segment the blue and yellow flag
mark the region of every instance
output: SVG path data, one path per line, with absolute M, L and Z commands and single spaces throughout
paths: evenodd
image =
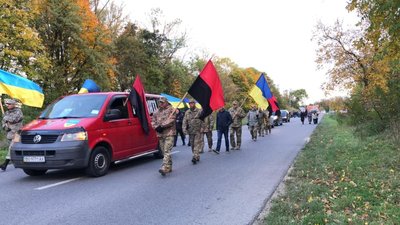
M 90 79 L 86 79 L 78 93 L 79 94 L 83 93 L 100 92 L 100 88 L 99 87 L 94 81 Z
M 44 95 L 42 89 L 35 83 L 23 77 L 1 70 L 0 71 L 0 94 L 6 94 L 13 98 L 19 99 L 22 103 L 29 106 L 41 108 L 43 104 L 44 100 Z
M 250 97 L 251 96 L 261 109 L 266 109 L 269 105 L 267 98 L 264 95 L 265 89 L 265 85 L 267 85 L 266 81 L 263 74 L 262 73 L 254 86 L 249 93 Z

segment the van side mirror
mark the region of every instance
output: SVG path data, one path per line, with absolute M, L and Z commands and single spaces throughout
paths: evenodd
M 120 119 L 122 116 L 122 112 L 118 109 L 111 109 L 106 113 L 105 117 L 105 121 L 115 120 L 116 119 Z

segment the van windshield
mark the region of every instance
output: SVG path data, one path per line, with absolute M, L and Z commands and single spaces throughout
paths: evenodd
M 107 96 L 108 95 L 101 95 L 95 94 L 97 95 L 77 95 L 67 96 L 53 103 L 46 108 L 42 113 L 39 118 L 42 119 L 47 119 L 68 118 L 79 118 L 96 117 L 100 112 L 100 110 Z

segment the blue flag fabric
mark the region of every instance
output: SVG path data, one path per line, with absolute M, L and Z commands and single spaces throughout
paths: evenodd
M 86 79 L 78 93 L 79 94 L 83 93 L 100 92 L 100 88 L 94 81 L 90 79 Z

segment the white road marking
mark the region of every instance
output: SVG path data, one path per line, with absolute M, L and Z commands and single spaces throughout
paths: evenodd
M 181 152 L 179 151 L 173 151 L 169 154 L 171 155 Z
M 63 181 L 48 185 L 36 188 L 34 189 L 37 190 L 42 190 L 53 187 L 67 183 L 81 179 L 83 177 L 77 177 L 79 178 L 75 178 Z

